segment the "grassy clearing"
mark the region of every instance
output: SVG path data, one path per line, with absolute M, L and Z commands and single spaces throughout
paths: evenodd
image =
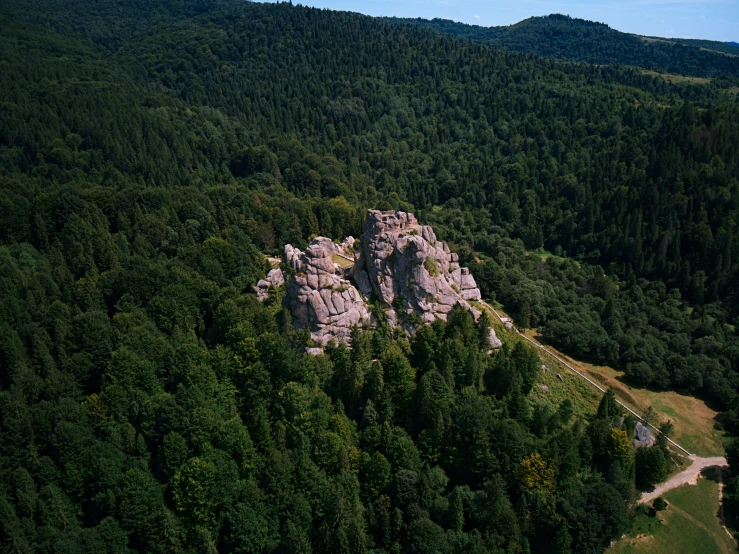
M 664 73 L 648 70 L 642 70 L 643 74 L 659 77 L 671 83 L 686 83 L 698 85 L 704 85 L 711 82 L 711 78 L 696 77 L 674 74 Z
M 595 413 L 603 395 L 585 381 L 568 370 L 558 362 L 540 352 L 541 363 L 548 368 L 540 371 L 537 381 L 528 397 L 535 402 L 547 404 L 557 409 L 565 399 L 569 399 L 573 405 L 574 414 L 579 417 L 587 417 Z M 505 343 L 512 347 L 523 339 L 512 330 L 506 328 L 491 314 L 492 324 L 498 337 Z M 506 317 L 505 312 L 496 305 L 496 310 L 501 316 Z M 485 307 L 473 301 L 473 304 L 479 309 L 486 309 Z M 557 374 L 562 375 L 562 381 L 558 379 Z M 546 386 L 548 390 L 543 389 L 540 385 Z
M 571 399 L 575 413 L 581 416 L 591 415 L 595 413 L 603 395 L 582 379 L 562 367 L 557 363 L 553 363 L 549 358 L 542 361 L 549 369 L 540 373 L 537 383 L 529 394 L 529 398 L 537 402 L 548 404 L 556 408 L 566 399 Z M 545 385 L 549 389 L 545 391 L 540 385 Z M 562 376 L 563 382 L 558 379 L 557 374 Z
M 282 258 L 278 256 L 272 256 L 264 254 L 262 254 L 263 258 L 268 262 L 271 268 L 274 268 L 279 267 L 282 261 Z
M 612 386 L 618 398 L 640 414 L 644 414 L 648 407 L 652 406 L 657 424 L 670 420 L 674 427 L 671 438 L 691 452 L 700 456 L 712 456 L 723 455 L 724 433 L 713 427 L 718 413 L 701 400 L 694 397 L 672 391 L 659 392 L 631 387 L 623 381 L 623 373 L 612 368 L 579 362 L 549 346 L 553 352 L 606 389 Z M 547 386 L 550 391 L 545 391 L 537 384 L 530 394 L 532 399 L 558 405 L 565 398 L 570 398 L 576 408 L 576 413 L 582 415 L 593 414 L 603 394 L 547 355 L 542 353 L 543 362 L 551 371 L 541 373 L 538 382 Z M 523 340 L 516 333 L 496 324 L 496 332 L 503 341 Z M 526 335 L 535 340 L 541 339 L 535 330 L 527 330 Z M 504 317 L 506 313 L 496 305 L 497 312 Z M 557 380 L 556 373 L 562 375 L 564 382 Z
M 352 266 L 353 266 L 353 261 L 351 261 L 347 259 L 336 254 L 332 254 L 332 261 L 337 264 L 343 269 L 347 269 Z
M 530 255 L 538 256 L 542 261 L 546 261 L 549 259 L 560 260 L 564 260 L 568 258 L 558 255 L 542 248 L 538 248 L 540 249 L 529 251 Z M 581 263 L 576 260 L 572 260 L 579 267 Z
M 696 553 L 709 554 L 726 554 L 737 551 L 736 544 L 723 528 L 719 518 L 719 502 L 718 483 L 710 476 L 701 477 L 696 485 L 685 485 L 667 493 L 664 497 L 669 506 L 655 518 L 649 518 L 642 516 L 636 520 L 631 535 L 623 538 L 607 551 L 610 554 L 648 554 L 692 554 Z
M 645 389 L 634 388 L 623 382 L 623 373 L 612 368 L 583 363 L 564 357 L 567 361 L 605 388 L 612 387 L 618 397 L 642 415 L 651 405 L 656 414 L 657 422 L 671 421 L 674 427 L 671 438 L 691 452 L 700 456 L 715 456 L 723 454 L 724 433 L 714 428 L 715 422 L 718 412 L 712 409 L 699 399 L 672 391 L 657 392 Z

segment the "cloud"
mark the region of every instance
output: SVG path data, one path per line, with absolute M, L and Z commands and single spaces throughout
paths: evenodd
M 474 15 L 475 20 L 476 19 L 480 19 L 480 16 L 478 15 Z

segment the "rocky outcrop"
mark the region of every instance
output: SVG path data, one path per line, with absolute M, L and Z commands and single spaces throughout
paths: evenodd
M 412 333 L 419 323 L 429 323 L 437 319 L 446 320 L 448 314 L 457 304 L 469 310 L 477 320 L 480 314 L 468 301 L 480 299 L 480 292 L 467 268 L 460 267 L 457 255 L 450 252 L 447 243 L 438 241 L 431 226 L 420 225 L 413 214 L 393 211 L 385 212 L 370 210 L 366 226 L 358 245 L 353 237 L 348 237 L 340 244 L 334 244 L 329 238 L 319 237 L 313 240 L 303 252 L 290 245 L 285 245 L 285 258 L 294 273 L 287 285 L 286 302 L 297 328 L 308 326 L 313 340 L 322 347 L 332 341 L 348 342 L 352 326 L 366 327 L 374 324 L 367 303 L 373 295 L 385 306 L 390 326 L 401 325 Z M 341 266 L 347 259 L 355 262 L 345 273 Z M 492 331 L 490 341 L 493 348 L 501 345 Z
M 353 256 L 355 249 L 355 245 L 356 241 L 354 237 L 348 236 L 340 244 L 334 245 L 337 254 L 349 257 Z
M 634 440 L 636 448 L 645 447 L 650 447 L 654 445 L 655 440 L 648 427 L 640 422 L 637 422 L 635 428 Z
M 494 329 L 490 327 L 489 331 L 489 335 L 488 338 L 491 348 L 496 349 L 502 347 L 502 341 L 498 338 Z
M 294 323 L 297 328 L 308 326 L 313 340 L 323 346 L 334 340 L 338 342 L 347 342 L 353 326 L 365 327 L 371 324 L 371 315 L 366 301 L 349 280 L 345 279 L 339 266 L 333 262 L 333 256 L 337 253 L 336 246 L 329 238 L 320 237 L 313 240 L 303 252 L 289 245 L 285 245 L 285 258 L 295 274 L 287 284 L 286 302 L 292 314 Z
M 282 271 L 280 269 L 274 268 L 268 273 L 266 279 L 261 280 L 254 286 L 254 290 L 259 301 L 262 302 L 269 297 L 270 288 L 278 288 L 285 283 L 285 278 Z
M 451 253 L 446 243 L 437 240 L 435 233 L 430 226 L 420 225 L 413 214 L 396 211 L 384 212 L 370 209 L 364 232 L 360 239 L 360 249 L 355 255 L 355 264 L 351 274 L 360 290 L 366 297 L 374 292 L 381 302 L 390 308 L 387 312 L 389 320 L 413 327 L 406 315 L 416 314 L 422 322 L 429 323 L 438 318 L 444 320 L 455 305 L 460 305 L 471 312 L 476 320 L 481 313 L 467 302 L 481 299 L 480 292 L 467 268 L 461 268 L 456 254 Z

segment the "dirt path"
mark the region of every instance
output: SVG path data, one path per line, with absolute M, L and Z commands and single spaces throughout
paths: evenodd
M 669 491 L 687 483 L 695 484 L 702 471 L 709 467 L 728 467 L 725 457 L 700 457 L 692 454 L 683 447 L 668 437 L 664 437 L 669 443 L 689 456 L 692 463 L 689 467 L 657 486 L 653 492 L 644 493 L 640 499 L 639 503 L 649 503 Z M 521 333 L 514 325 L 513 330 L 529 342 L 551 356 L 577 375 L 587 381 L 601 392 L 606 393 L 605 389 L 568 363 L 555 353 L 540 343 Z M 631 408 L 616 398 L 617 403 L 638 418 L 643 418 Z M 483 300 L 479 303 L 488 308 L 503 323 L 502 318 L 495 309 Z M 653 425 L 649 424 L 656 432 L 661 432 Z
M 724 467 L 728 465 L 725 457 L 713 457 L 705 458 L 692 455 L 690 457 L 692 464 L 685 470 L 673 476 L 665 482 L 658 484 L 652 492 L 642 494 L 639 503 L 650 503 L 667 492 L 685 484 L 695 484 L 701 472 L 708 467 Z
M 586 381 L 601 392 L 606 393 L 605 389 L 566 361 L 556 353 L 537 341 L 527 336 L 514 326 L 512 328 L 518 335 L 550 356 L 566 367 L 572 372 Z M 642 416 L 629 406 L 617 398 L 614 401 L 640 420 L 643 420 Z M 688 456 L 693 456 L 689 451 L 670 438 L 664 437 L 668 442 Z M 483 300 L 480 300 L 479 303 L 492 311 L 495 316 L 503 323 L 503 319 L 494 308 Z M 657 434 L 662 432 L 651 423 L 645 422 L 647 426 L 652 428 Z

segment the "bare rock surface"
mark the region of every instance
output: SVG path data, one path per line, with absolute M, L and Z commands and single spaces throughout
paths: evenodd
M 468 302 L 482 298 L 469 269 L 460 267 L 457 255 L 450 252 L 448 244 L 438 241 L 432 227 L 419 224 L 413 214 L 397 211 L 383 212 L 370 209 L 365 229 L 358 244 L 353 237 L 348 237 L 340 244 L 334 244 L 329 238 L 319 237 L 311 241 L 304 252 L 289 245 L 285 245 L 285 258 L 294 274 L 288 282 L 286 300 L 297 328 L 308 326 L 313 340 L 322 347 L 332 341 L 349 342 L 352 326 L 367 327 L 374 324 L 368 306 L 368 299 L 374 294 L 384 307 L 391 327 L 399 324 L 412 333 L 419 323 L 430 323 L 437 319 L 445 319 L 456 304 L 471 312 L 476 320 L 481 313 Z M 354 258 L 354 265 L 345 272 L 333 261 L 335 255 Z M 493 348 L 500 347 L 500 342 L 491 330 L 490 342 Z
M 319 237 L 311 241 L 304 253 L 290 245 L 285 246 L 286 261 L 294 271 L 294 275 L 288 284 L 286 300 L 297 328 L 308 326 L 313 340 L 323 346 L 334 340 L 338 342 L 348 342 L 352 326 L 367 327 L 371 322 L 371 315 L 366 301 L 355 287 L 343 275 L 332 260 L 337 248 L 329 238 Z
M 634 440 L 636 448 L 643 447 L 649 447 L 654 446 L 655 440 L 651 432 L 648 427 L 644 425 L 640 422 L 637 422 L 635 428 Z
M 335 244 L 335 249 L 336 253 L 345 256 L 352 256 L 354 253 L 356 239 L 355 241 L 354 237 L 348 236 L 339 244 Z
M 489 337 L 488 337 L 490 345 L 493 348 L 498 348 L 502 347 L 502 342 L 497 336 L 494 329 L 491 328 L 489 331 Z
M 476 320 L 481 313 L 469 304 L 469 300 L 480 300 L 481 296 L 474 279 L 467 268 L 461 268 L 456 254 L 451 253 L 447 244 L 438 240 L 431 226 L 420 225 L 413 214 L 399 211 L 386 211 L 370 210 L 364 232 L 360 239 L 360 248 L 355 257 L 355 263 L 352 273 L 355 281 L 364 295 L 375 293 L 382 303 L 389 307 L 388 316 L 390 320 L 404 321 L 402 312 L 419 316 L 422 322 L 429 323 L 437 319 L 445 319 L 455 305 L 460 305 L 471 312 Z
M 254 286 L 254 290 L 259 301 L 261 302 L 267 299 L 269 295 L 269 291 L 271 287 L 278 288 L 285 283 L 285 278 L 282 271 L 276 268 L 269 271 L 266 278 L 261 280 Z

